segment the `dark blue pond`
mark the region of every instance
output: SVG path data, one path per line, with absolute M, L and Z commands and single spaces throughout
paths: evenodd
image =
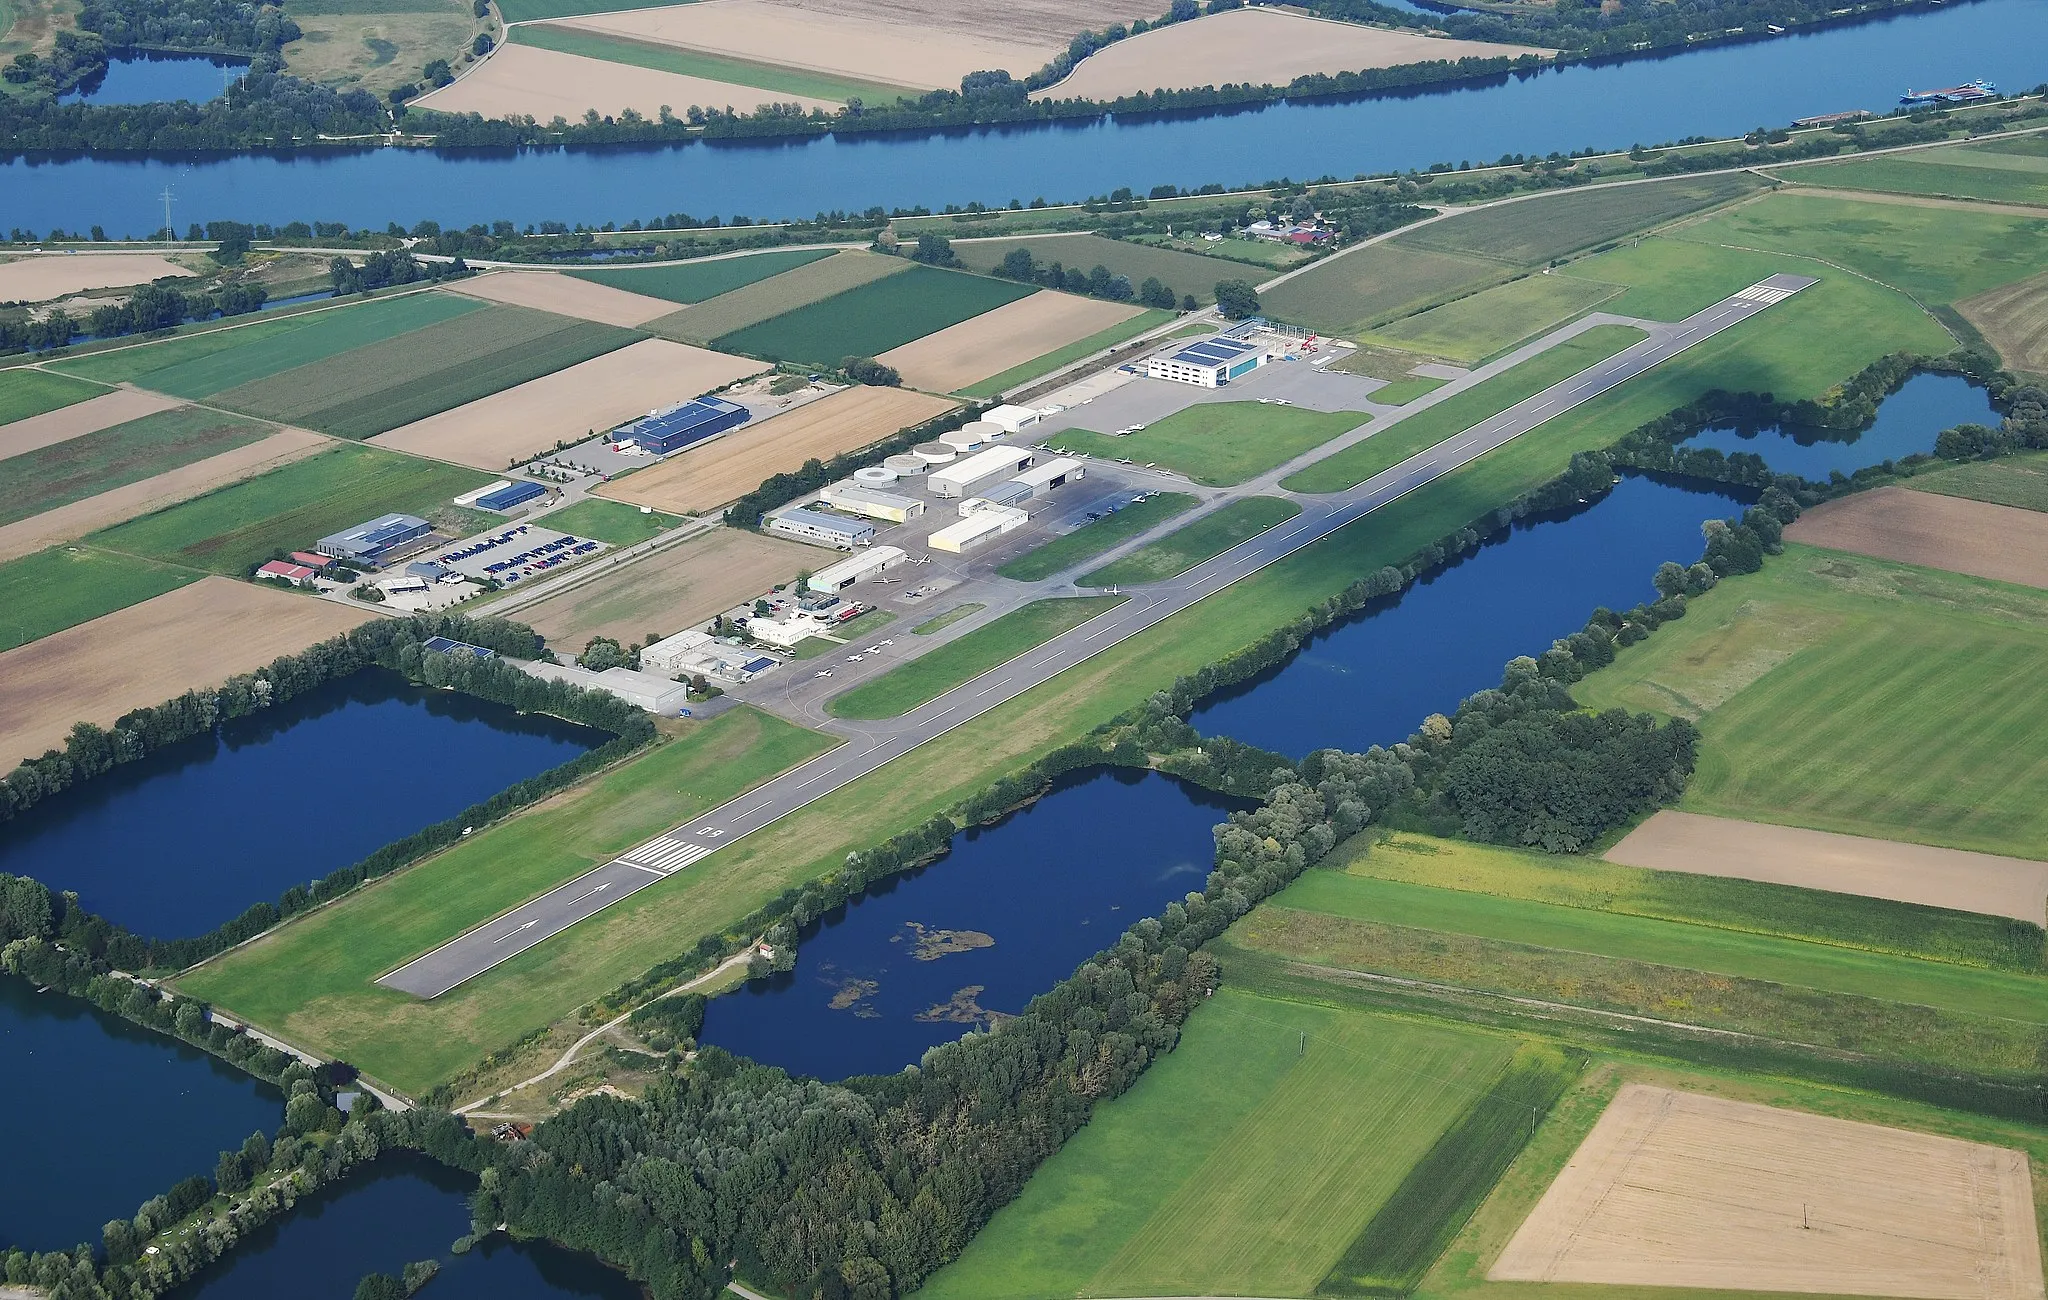
M 1354 751 L 1404 740 L 1430 712 L 1448 712 L 1466 695 L 1499 684 L 1504 663 L 1517 655 L 1539 655 L 1556 639 L 1578 630 L 1598 605 L 1620 611 L 1657 596 L 1650 579 L 1661 562 L 1695 563 L 1703 553 L 1702 522 L 1740 512 L 1742 505 L 1731 495 L 1630 476 L 1603 497 L 1566 515 L 1527 519 L 1449 568 L 1315 636 L 1292 659 L 1203 703 L 1190 720 L 1201 730 L 1295 756 L 1329 746 Z
M 84 1240 L 97 1244 L 105 1221 L 132 1215 L 142 1203 L 192 1174 L 210 1173 L 221 1150 L 235 1148 L 254 1130 L 275 1131 L 282 1118 L 282 1096 L 272 1088 L 196 1049 L 101 1012 L 86 1002 L 56 993 L 38 994 L 26 981 L 0 974 L 0 1115 L 5 1115 L 5 1176 L 0 1176 L 0 1249 L 67 1250 Z
M 918 1061 L 926 1050 L 1023 1007 L 1136 922 L 1204 884 L 1213 862 L 1212 828 L 1233 809 L 1250 807 L 1167 776 L 1114 768 L 1068 774 L 1042 800 L 991 825 L 957 834 L 949 855 L 923 870 L 878 883 L 803 934 L 795 971 L 754 982 L 710 1003 L 700 1040 L 795 1073 L 834 1079 L 863 1073 L 892 1073 Z
M 395 674 L 373 669 L 327 684 L 291 701 L 121 767 L 32 809 L 0 831 L 0 872 L 36 877 L 54 889 L 76 891 L 86 907 L 145 935 L 168 938 L 201 934 L 257 903 L 361 859 L 369 853 L 603 743 L 602 732 L 451 692 L 415 688 Z
M 911 135 L 590 151 L 441 155 L 413 148 L 295 156 L 22 159 L 0 165 L 0 228 L 105 225 L 110 232 L 147 233 L 163 224 L 161 190 L 174 187 L 179 223 L 230 217 L 247 221 L 336 220 L 379 227 L 389 220 L 623 222 L 671 212 L 772 218 L 881 206 L 1076 200 L 1124 186 L 1227 184 L 1428 167 L 1432 163 L 1733 134 L 1815 113 L 1856 108 L 1890 110 L 1905 88 L 1986 77 L 2012 89 L 2034 85 L 2045 75 L 2039 52 L 2048 42 L 2048 0 L 1982 0 L 1774 39 L 1722 45 L 1656 59 L 1576 66 L 1425 93 L 1274 105 L 1242 112 Z
M 122 105 L 184 100 L 201 104 L 220 96 L 228 84 L 247 70 L 248 61 L 216 56 L 137 53 L 112 59 L 102 79 L 84 86 L 65 99 L 101 105 Z
M 397 1275 L 407 1262 L 435 1259 L 442 1267 L 426 1293 L 440 1300 L 544 1300 L 577 1297 L 593 1300 L 641 1300 L 640 1287 L 590 1257 L 541 1242 L 517 1244 L 498 1234 L 461 1256 L 450 1253 L 451 1242 L 471 1231 L 467 1197 L 476 1182 L 469 1176 L 406 1153 L 393 1153 L 362 1172 L 299 1203 L 287 1216 L 244 1239 L 236 1250 L 172 1294 L 182 1300 L 350 1300 L 362 1276 L 373 1271 Z
M 1773 471 L 1825 482 L 1834 470 L 1849 475 L 1862 468 L 1933 450 L 1938 432 L 1967 422 L 1997 426 L 2002 418 L 1990 402 L 1988 392 L 1956 375 L 1922 374 L 1913 377 L 1883 402 L 1872 426 L 1845 437 L 1842 431 L 1789 425 L 1745 426 L 1732 424 L 1712 426 L 1681 445 L 1760 455 Z

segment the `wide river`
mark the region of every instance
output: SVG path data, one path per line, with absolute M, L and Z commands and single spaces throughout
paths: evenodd
M 380 227 L 391 220 L 625 222 L 672 212 L 772 219 L 867 207 L 1076 200 L 1123 186 L 1233 184 L 1426 167 L 1430 164 L 1734 134 L 1812 114 L 1855 108 L 1889 110 L 1905 90 L 1984 77 L 2010 90 L 2031 87 L 2048 75 L 2048 0 L 1979 0 L 1946 8 L 1655 58 L 1576 66 L 1436 91 L 1272 105 L 1224 114 L 1162 116 L 913 135 L 447 155 L 409 148 L 278 156 L 21 158 L 0 164 L 0 228 L 105 225 L 111 232 L 142 234 L 161 226 L 163 188 L 173 189 L 176 222 L 325 220 Z

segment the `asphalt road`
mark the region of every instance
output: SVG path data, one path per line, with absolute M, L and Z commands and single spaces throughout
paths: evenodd
M 762 828 L 1169 617 L 1210 594 L 1313 542 L 1817 282 L 1807 277 L 1776 274 L 1535 395 L 1468 430 L 1415 455 L 1349 491 L 1318 498 L 1303 513 L 1168 581 L 1136 590 L 1125 603 L 896 719 L 850 727 L 849 742 L 523 905 L 380 978 L 378 984 L 428 998 L 436 997 L 747 834 Z

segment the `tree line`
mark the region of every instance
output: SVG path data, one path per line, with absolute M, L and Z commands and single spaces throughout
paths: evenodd
M 329 278 L 337 297 L 383 288 L 423 282 L 431 283 L 466 277 L 473 272 L 459 255 L 451 262 L 421 262 L 407 249 L 369 253 L 360 263 L 344 256 L 335 257 L 329 264 Z
M 181 324 L 252 313 L 260 310 L 267 299 L 267 291 L 259 284 L 232 283 L 197 292 L 187 292 L 166 283 L 152 283 L 133 290 L 126 301 L 95 307 L 81 322 L 61 311 L 53 311 L 41 320 L 0 321 L 0 353 L 66 347 L 83 333 L 101 339 L 173 329 Z

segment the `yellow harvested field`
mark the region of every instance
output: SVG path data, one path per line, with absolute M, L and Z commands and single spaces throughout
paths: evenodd
M 1955 309 L 1977 327 L 2010 369 L 2048 376 L 2048 272 L 2015 283 L 2004 285 L 1956 303 Z
M 733 381 L 771 368 L 765 363 L 738 358 L 661 339 L 648 339 L 372 438 L 374 444 L 494 471 L 556 447 L 561 440 L 579 441 L 658 408 L 694 398 Z
M 1785 530 L 1788 540 L 2037 588 L 2048 588 L 2048 514 L 2002 505 L 1894 487 L 1884 487 L 1827 502 L 1807 512 Z
M 0 426 L 0 459 L 18 456 L 37 449 L 109 428 L 115 425 L 181 406 L 181 400 L 139 390 L 114 390 L 99 397 Z
M 1056 35 L 1033 36 L 1006 11 L 999 22 L 989 22 L 987 11 L 929 3 L 782 3 L 775 0 L 703 0 L 695 4 L 635 10 L 561 20 L 559 25 L 696 50 L 754 62 L 924 89 L 955 89 L 970 71 L 1003 69 L 1020 77 L 1041 67 L 1081 29 L 1106 25 L 1111 19 L 1096 6 L 1050 6 L 1057 13 L 1073 10 L 1074 18 Z
M 731 107 L 746 113 L 765 101 L 794 102 L 832 112 L 840 106 L 837 101 L 795 95 L 558 52 L 510 43 L 497 49 L 468 75 L 414 102 L 418 107 L 453 113 L 477 113 L 488 119 L 527 114 L 544 123 L 558 116 L 576 123 L 589 109 L 613 117 L 630 108 L 653 120 L 665 104 L 681 117 L 690 106 Z
M 494 302 L 523 306 L 563 316 L 628 328 L 634 327 L 674 311 L 674 303 L 555 272 L 506 271 L 454 282 L 454 292 Z
M 189 277 L 196 273 L 156 255 L 93 253 L 87 254 L 27 256 L 0 264 L 0 301 L 41 302 L 86 290 L 144 284 L 162 277 Z
M 934 391 L 953 391 L 1001 373 L 1139 315 L 1140 308 L 1047 290 L 1031 295 L 886 352 L 876 359 L 898 370 L 908 384 Z
M 775 474 L 796 470 L 813 457 L 823 460 L 873 444 L 909 426 L 935 418 L 958 405 L 943 399 L 899 388 L 856 386 L 817 400 L 755 426 L 744 427 L 701 448 L 680 453 L 656 465 L 598 489 L 597 495 L 673 512 L 695 513 L 722 506 L 750 491 Z
M 326 436 L 288 427 L 264 439 L 0 527 L 0 562 L 76 539 L 90 533 L 269 471 L 335 444 Z
M 2014 918 L 2038 925 L 2048 924 L 2048 863 L 1666 810 L 1658 812 L 1603 855 L 1607 860 L 1639 868 L 1758 881 Z
M 816 548 L 739 529 L 718 528 L 696 539 L 608 571 L 600 577 L 516 611 L 512 616 L 538 630 L 557 649 L 581 650 L 593 636 L 608 636 L 626 644 L 640 641 L 649 632 L 672 634 L 751 599 L 819 564 Z
M 1593 1283 L 1641 1287 L 1682 1287 L 1957 1300 L 2041 1300 L 2045 1291 L 2027 1155 L 2006 1148 L 1636 1084 L 1625 1085 L 1488 1273 L 1489 1280 Z
M 341 633 L 373 617 L 369 611 L 211 575 L 195 583 L 0 654 L 0 768 L 61 745 L 74 723 L 85 720 L 106 727 L 132 709 L 156 704 L 189 690 L 209 687 Z
M 1078 98 L 1104 101 L 1161 88 L 1182 88 L 1238 83 L 1285 85 L 1302 75 L 1329 74 L 1431 61 L 1551 54 L 1536 48 L 1408 34 L 1262 7 L 1237 9 L 1155 29 L 1109 46 L 1084 59 L 1066 79 L 1031 96 L 1037 100 Z

